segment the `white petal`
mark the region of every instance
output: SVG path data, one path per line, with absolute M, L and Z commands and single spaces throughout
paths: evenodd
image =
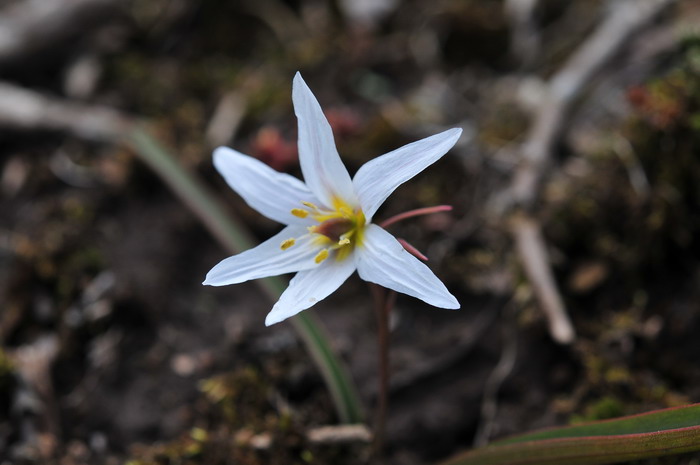
M 266 318 L 265 323 L 268 326 L 284 320 L 312 306 L 329 295 L 341 286 L 355 270 L 355 264 L 351 257 L 339 262 L 328 260 L 315 268 L 297 273 L 287 288 Z
M 461 306 L 429 268 L 412 255 L 404 250 L 400 243 L 389 233 L 377 225 L 369 225 L 365 231 L 365 235 L 362 244 L 355 250 L 355 259 L 359 275 L 362 279 L 420 299 L 433 306 L 450 309 L 456 309 Z
M 241 283 L 248 280 L 294 272 L 311 268 L 317 266 L 314 259 L 319 250 L 304 226 L 287 226 L 279 233 L 256 247 L 225 259 L 209 271 L 203 284 L 207 285 L 218 286 Z M 284 250 L 280 249 L 282 242 L 292 238 L 296 239 L 294 245 Z
M 351 179 L 337 152 L 331 128 L 318 102 L 298 72 L 294 77 L 292 95 L 295 113 L 298 120 L 298 143 L 299 157 L 304 179 L 309 188 L 326 207 L 333 207 L 333 201 L 337 196 L 353 206 L 357 204 L 357 200 Z
M 246 202 L 250 206 L 265 216 L 283 224 L 310 225 L 312 220 L 299 218 L 291 214 L 292 208 L 303 208 L 301 201 L 314 203 L 318 201 L 302 181 L 290 175 L 278 172 L 259 160 L 226 147 L 219 147 L 214 152 L 214 165 L 232 189 L 238 193 Z
M 353 181 L 360 204 L 369 223 L 373 215 L 391 193 L 400 185 L 414 176 L 439 159 L 452 148 L 462 133 L 462 129 L 454 128 L 407 145 L 365 163 L 356 174 Z

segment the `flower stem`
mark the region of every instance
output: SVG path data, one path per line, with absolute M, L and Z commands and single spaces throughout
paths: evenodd
M 388 395 L 390 374 L 389 363 L 389 314 L 395 303 L 396 293 L 392 290 L 388 290 L 376 284 L 370 284 L 373 296 L 377 318 L 377 327 L 379 364 L 379 385 L 375 423 L 374 442 L 373 447 L 375 456 L 380 457 L 383 452 L 385 431 L 386 427 L 386 420 L 388 409 Z
M 383 228 L 385 228 L 390 225 L 408 218 L 430 214 L 445 211 L 451 211 L 453 207 L 449 205 L 440 205 L 436 206 L 416 209 L 405 212 L 391 217 L 378 224 Z

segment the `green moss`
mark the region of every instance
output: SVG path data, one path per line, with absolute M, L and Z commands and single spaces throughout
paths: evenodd
M 584 413 L 580 415 L 574 415 L 571 419 L 570 423 L 575 424 L 620 417 L 625 413 L 624 405 L 616 398 L 606 396 L 586 406 Z
M 201 382 L 199 387 L 209 401 L 219 408 L 224 420 L 231 426 L 236 427 L 243 426 L 250 427 L 254 430 L 261 430 L 265 425 L 264 414 L 270 411 L 271 407 L 268 398 L 269 387 L 258 370 L 250 366 L 240 371 L 229 374 L 207 379 Z
M 274 398 L 270 380 L 265 372 L 251 366 L 247 366 L 235 371 L 206 379 L 200 382 L 201 399 L 197 402 L 196 417 L 191 428 L 177 438 L 166 443 L 138 446 L 132 448 L 130 465 L 153 465 L 170 464 L 193 465 L 222 465 L 230 463 L 245 465 L 305 465 L 311 463 L 333 463 L 339 465 L 357 463 L 357 456 L 366 455 L 366 445 L 350 446 L 321 446 L 310 444 L 301 432 L 292 412 L 280 408 L 269 400 Z
M 10 388 L 14 385 L 14 380 L 15 368 L 14 364 L 6 352 L 0 349 L 0 393 L 4 392 Z

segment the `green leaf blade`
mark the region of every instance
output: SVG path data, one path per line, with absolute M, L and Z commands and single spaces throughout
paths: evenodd
M 442 465 L 528 465 L 532 464 L 563 465 L 583 465 L 617 463 L 632 460 L 649 458 L 700 450 L 700 404 L 661 410 L 647 413 L 587 424 L 546 430 L 522 435 L 496 442 L 488 446 L 459 455 L 447 461 Z

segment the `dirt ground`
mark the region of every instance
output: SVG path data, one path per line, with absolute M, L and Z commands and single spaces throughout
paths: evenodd
M 48 16 L 31 0 L 13 0 L 0 5 L 0 40 L 7 29 L 22 40 L 0 44 L 0 464 L 275 464 L 436 463 L 473 446 L 531 429 L 636 413 L 700 401 L 700 114 L 700 1 L 672 1 L 628 35 L 584 83 L 562 116 L 532 202 L 513 203 L 509 187 L 522 164 L 522 145 L 546 100 L 548 85 L 622 2 L 540 0 L 530 12 L 518 10 L 519 1 L 298 1 L 70 0 Z M 407 296 L 399 296 L 391 320 L 391 386 L 385 463 L 372 457 L 367 439 L 332 442 L 313 439 L 313 430 L 338 423 L 331 397 L 316 366 L 288 322 L 265 328 L 263 319 L 273 304 L 255 281 L 216 289 L 200 285 L 207 271 L 228 254 L 187 204 L 129 146 L 94 132 L 103 110 L 149 121 L 152 134 L 205 183 L 259 241 L 279 231 L 279 226 L 256 213 L 228 188 L 211 165 L 211 149 L 223 144 L 257 157 L 281 171 L 300 176 L 296 151 L 296 122 L 291 104 L 291 79 L 300 70 L 331 120 L 340 154 L 352 174 L 368 159 L 449 127 L 462 127 L 464 136 L 447 156 L 395 192 L 377 214 L 381 219 L 414 208 L 449 203 L 455 210 L 398 223 L 390 229 L 429 256 L 428 265 L 463 305 L 460 311 L 439 310 Z M 369 287 L 356 276 L 314 308 L 357 386 L 371 428 L 378 387 L 376 327 Z M 536 285 L 515 242 L 520 216 L 530 217 L 541 231 L 556 285 L 577 336 L 566 345 L 553 340 Z M 698 464 L 699 454 L 646 461 L 657 464 Z M 51 98 L 32 120 L 32 98 Z

